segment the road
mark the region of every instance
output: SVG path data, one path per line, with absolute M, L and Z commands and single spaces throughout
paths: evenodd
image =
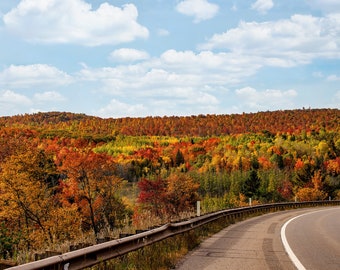
M 334 208 L 321 210 L 302 215 L 295 218 L 288 223 L 285 230 L 286 239 L 297 260 L 300 262 L 298 269 L 324 269 L 331 270 L 340 269 L 340 207 L 332 207 Z
M 291 221 L 290 220 L 303 214 L 314 212 L 321 209 L 327 210 L 329 214 L 329 218 L 325 219 L 325 217 L 318 221 L 318 228 L 323 227 L 321 235 L 325 235 L 328 230 L 336 231 L 336 225 L 339 229 L 339 223 L 328 225 L 329 220 L 334 219 L 336 214 L 330 214 L 329 208 L 313 208 L 311 209 L 305 209 L 291 210 L 272 213 L 249 219 L 229 226 L 205 241 L 196 249 L 188 254 L 176 267 L 177 270 L 220 270 L 233 269 L 262 270 L 266 269 L 285 270 L 296 269 L 285 248 L 281 240 L 281 228 L 286 222 L 290 221 L 286 228 L 287 240 L 292 250 L 299 249 L 306 245 L 313 245 L 309 251 L 299 251 L 296 256 L 307 256 L 305 260 L 301 259 L 301 263 L 305 263 L 309 260 L 309 256 L 315 256 L 316 251 L 315 242 L 319 242 L 319 240 L 313 240 L 314 242 L 306 244 L 302 242 L 301 238 L 306 238 L 311 239 L 309 233 L 318 234 L 315 228 L 308 233 L 305 229 L 306 225 L 301 217 L 295 219 Z M 339 235 L 334 240 L 330 241 L 332 246 L 326 249 L 337 247 L 339 251 Z M 332 263 L 337 264 L 340 256 L 329 252 L 333 258 Z M 335 269 L 326 267 L 316 268 L 307 268 L 311 266 L 308 263 L 306 269 Z M 294 229 L 295 223 L 299 223 L 301 227 L 297 230 Z M 302 216 L 305 217 L 315 218 L 314 214 Z M 300 231 L 305 232 L 300 238 L 296 237 L 301 234 Z M 313 224 L 309 218 L 306 224 Z M 333 236 L 325 236 L 328 241 Z M 336 207 L 338 215 L 340 208 Z

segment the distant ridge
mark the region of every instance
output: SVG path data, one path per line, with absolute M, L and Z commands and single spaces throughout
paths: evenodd
M 283 110 L 252 113 L 218 115 L 214 114 L 185 116 L 154 116 L 134 118 L 130 117 L 118 118 L 102 118 L 79 113 L 63 112 L 44 112 L 12 116 L 0 117 L 0 127 L 12 127 L 45 130 L 69 130 L 83 132 L 94 135 L 98 134 L 105 135 L 119 134 L 123 135 L 140 136 L 146 135 L 153 136 L 217 136 L 225 134 L 233 134 L 266 132 L 274 134 L 278 133 L 299 133 L 303 131 L 307 132 L 324 130 L 329 130 L 340 131 L 340 109 L 297 109 L 295 110 Z

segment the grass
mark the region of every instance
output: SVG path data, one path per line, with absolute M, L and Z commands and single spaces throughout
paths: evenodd
M 234 222 L 234 220 L 224 217 L 210 223 L 176 236 L 165 239 L 161 241 L 145 247 L 133 252 L 131 252 L 121 257 L 101 263 L 89 269 L 94 270 L 114 269 L 117 270 L 159 270 L 174 269 L 176 265 L 187 253 L 195 248 L 205 239 L 218 232 Z

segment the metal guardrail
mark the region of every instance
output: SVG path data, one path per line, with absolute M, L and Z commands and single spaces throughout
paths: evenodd
M 7 269 L 16 270 L 75 270 L 93 266 L 101 262 L 121 256 L 151 244 L 158 242 L 162 240 L 194 229 L 221 218 L 232 219 L 243 218 L 255 213 L 259 213 L 266 212 L 306 207 L 327 206 L 331 206 L 340 205 L 340 201 L 314 201 L 312 202 L 299 202 L 281 203 L 257 205 L 253 206 L 224 210 L 196 217 L 189 220 L 176 223 L 170 223 L 154 229 L 120 239 L 113 240 L 81 249 L 29 263 L 9 268 Z

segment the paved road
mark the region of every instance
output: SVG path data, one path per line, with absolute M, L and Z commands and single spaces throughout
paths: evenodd
M 331 270 L 340 269 L 340 207 L 334 207 L 309 213 L 298 217 L 288 223 L 285 230 L 286 239 L 297 260 L 302 264 L 298 269 L 324 269 Z
M 296 268 L 287 254 L 281 240 L 281 228 L 284 223 L 297 216 L 314 211 L 315 209 L 302 209 L 285 211 L 268 214 L 246 220 L 229 226 L 205 241 L 196 249 L 188 254 L 178 265 L 176 269 L 181 270 L 206 270 L 233 269 L 240 270 L 244 269 L 249 270 L 262 270 L 266 269 L 285 270 L 296 269 Z M 293 229 L 290 223 L 287 227 L 287 232 Z M 328 268 L 319 268 L 323 270 Z

